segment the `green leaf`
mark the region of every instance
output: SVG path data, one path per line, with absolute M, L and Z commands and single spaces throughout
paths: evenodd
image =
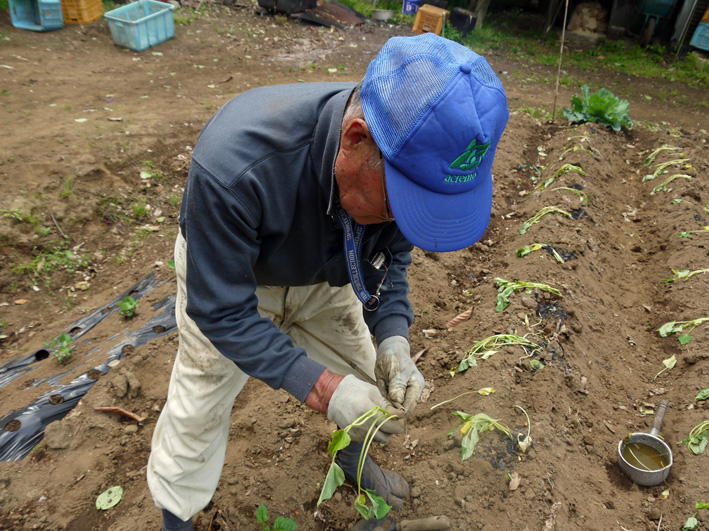
M 693 454 L 697 455 L 701 455 L 706 449 L 709 442 L 709 438 L 707 435 L 707 431 L 703 431 L 698 437 L 692 438 L 688 444 L 689 449 Z
M 709 387 L 705 387 L 707 388 L 703 388 L 695 398 L 696 401 L 700 401 L 709 399 Z
M 281 516 L 274 521 L 273 531 L 296 531 L 298 528 L 297 524 L 292 520 L 288 518 Z
M 674 329 L 676 322 L 668 322 L 664 324 L 658 329 L 659 336 L 663 337 L 667 337 L 673 333 L 677 331 Z
M 535 370 L 540 370 L 544 368 L 545 366 L 543 363 L 537 360 L 531 359 L 533 360 L 529 360 L 531 367 Z
M 697 527 L 698 523 L 698 520 L 694 517 L 690 517 L 684 525 L 682 529 L 682 531 L 686 531 L 693 530 Z
M 692 341 L 692 337 L 688 334 L 683 334 L 680 336 L 678 336 L 678 340 L 681 345 L 685 345 Z
M 123 492 L 123 486 L 115 486 L 108 489 L 99 495 L 96 500 L 96 508 L 100 510 L 106 510 L 115 506 L 121 501 Z
M 262 502 L 258 507 L 256 513 L 256 517 L 258 522 L 262 524 L 264 524 L 269 519 L 268 515 L 267 508 Z
M 174 260 L 168 260 L 167 264 L 169 268 L 174 270 L 175 268 L 175 264 Z
M 365 493 L 372 505 L 372 509 L 375 519 L 381 519 L 385 517 L 391 509 L 391 508 L 382 497 L 378 496 L 374 490 L 364 489 Z
M 695 507 L 695 509 L 705 509 L 709 510 L 709 503 L 707 502 L 696 502 Z
M 462 441 L 462 461 L 465 461 L 471 458 L 474 453 L 475 448 L 479 440 L 479 433 L 477 428 L 473 426 L 473 428 L 469 430 L 465 436 Z
M 670 369 L 674 368 L 677 362 L 676 356 L 674 354 L 669 358 L 663 360 L 663 364 L 666 369 Z
M 366 504 L 367 499 L 364 493 L 363 493 L 356 497 L 355 503 L 355 507 L 362 517 L 366 520 L 368 520 L 373 517 L 373 512 L 371 508 Z
M 336 430 L 333 434 L 332 438 L 328 445 L 328 451 L 330 456 L 334 458 L 336 453 L 349 445 L 351 441 L 349 434 L 344 430 Z
M 344 471 L 333 461 L 325 479 L 319 499 L 317 503 L 318 506 L 324 501 L 332 497 L 337 488 L 343 484 L 345 479 Z

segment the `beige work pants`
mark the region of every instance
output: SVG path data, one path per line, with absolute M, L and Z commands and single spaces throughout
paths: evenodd
M 235 399 L 249 378 L 234 363 L 218 352 L 186 313 L 186 246 L 184 238 L 179 234 L 175 248 L 175 268 L 177 276 L 176 318 L 179 331 L 179 346 L 170 381 L 167 400 L 153 433 L 152 448 L 147 470 L 148 484 L 156 505 L 169 511 L 183 520 L 187 520 L 205 507 L 214 495 L 223 467 L 229 430 L 230 413 Z M 334 353 L 334 348 L 347 357 L 372 378 L 374 373 L 375 351 L 368 329 L 362 317 L 362 308 L 350 285 L 338 288 L 321 284 L 307 287 L 259 287 L 256 291 L 261 316 L 269 318 L 300 347 L 304 348 L 310 358 L 341 374 L 356 374 L 351 367 Z

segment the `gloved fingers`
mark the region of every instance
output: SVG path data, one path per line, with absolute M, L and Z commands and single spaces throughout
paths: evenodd
M 405 412 L 397 410 L 395 414 L 396 414 L 400 417 L 396 419 L 387 420 L 381 423 L 379 431 L 390 435 L 396 434 L 400 434 L 404 432 L 406 427 L 406 422 L 402 417 Z
M 390 380 L 389 384 L 390 382 L 388 393 L 388 399 L 393 403 L 401 405 L 404 403 L 407 392 L 407 387 L 406 382 L 401 381 L 398 377 L 397 379 Z
M 420 399 L 423 389 L 418 381 L 413 381 L 407 389 L 406 396 L 403 401 L 404 417 L 405 419 L 411 417 Z
M 386 398 L 388 394 L 388 380 L 382 377 L 377 377 L 376 384 L 382 397 Z
M 391 506 L 391 507 L 394 511 L 398 511 L 402 508 L 404 504 L 404 500 L 394 495 L 389 495 L 386 499 L 387 504 Z

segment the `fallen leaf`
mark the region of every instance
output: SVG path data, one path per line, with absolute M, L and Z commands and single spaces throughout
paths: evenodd
M 517 472 L 513 472 L 508 475 L 510 476 L 509 489 L 512 491 L 516 490 L 519 486 L 521 481 L 521 478 Z
M 23 305 L 29 302 L 29 300 L 25 299 L 18 299 L 13 302 L 17 305 Z
M 460 314 L 445 324 L 449 331 L 456 325 L 464 321 L 469 320 L 472 315 L 474 307 L 472 307 Z

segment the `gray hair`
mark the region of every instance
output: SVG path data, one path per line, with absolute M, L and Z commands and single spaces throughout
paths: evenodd
M 343 117 L 343 123 L 350 120 L 359 119 L 364 120 L 361 98 L 362 81 L 360 81 L 354 89 L 352 93 Z M 382 163 L 383 163 L 380 154 L 380 150 L 375 150 L 367 161 L 369 166 L 376 171 L 380 171 Z

